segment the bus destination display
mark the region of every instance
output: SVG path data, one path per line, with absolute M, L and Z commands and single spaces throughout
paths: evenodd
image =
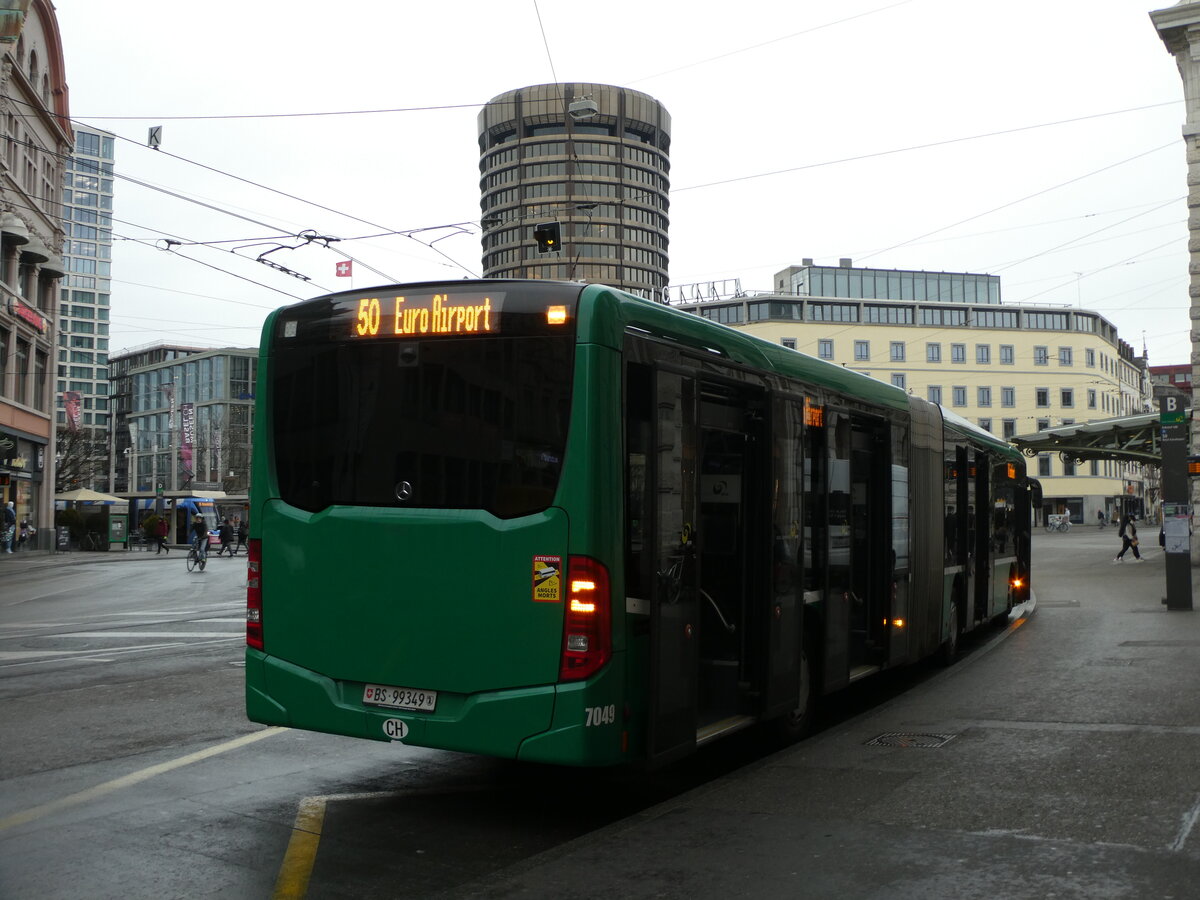
M 408 338 L 447 335 L 480 335 L 500 333 L 500 315 L 503 293 L 494 295 L 475 292 L 460 294 L 442 292 L 438 293 L 367 297 L 347 302 L 335 320 L 345 327 L 346 313 L 350 312 L 348 329 L 341 335 L 352 340 L 403 337 Z

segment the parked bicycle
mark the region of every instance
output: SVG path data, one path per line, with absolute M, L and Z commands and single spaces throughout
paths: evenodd
M 1070 528 L 1070 523 L 1069 514 L 1055 514 L 1047 516 L 1045 526 L 1046 532 L 1068 532 Z

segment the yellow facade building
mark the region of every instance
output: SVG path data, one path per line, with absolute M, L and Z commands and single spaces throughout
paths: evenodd
M 1006 439 L 1048 428 L 1148 412 L 1151 392 L 1147 365 L 1119 335 L 1112 323 L 1096 312 L 1059 305 L 1002 304 L 999 277 L 991 275 L 854 268 L 848 259 L 838 266 L 817 266 L 808 261 L 775 274 L 775 290 L 678 305 L 694 312 L 776 343 L 865 373 L 933 401 Z M 1078 465 L 1044 453 L 1029 468 L 1043 483 L 1043 513 L 1071 512 L 1073 522 L 1095 524 L 1098 511 L 1148 514 L 1153 492 L 1140 465 L 1114 461 L 1090 461 Z

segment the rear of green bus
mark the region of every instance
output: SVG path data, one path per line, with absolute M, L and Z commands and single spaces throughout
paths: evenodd
M 246 698 L 248 718 L 263 723 L 457 751 L 575 765 L 605 765 L 623 761 L 621 639 L 614 631 L 612 560 L 619 560 L 619 366 L 616 348 L 578 342 L 581 286 L 540 282 L 460 281 L 343 292 L 277 310 L 263 326 L 250 517 Z

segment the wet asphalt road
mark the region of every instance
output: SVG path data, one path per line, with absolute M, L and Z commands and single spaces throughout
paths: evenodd
M 5 590 L 0 599 L 0 810 L 0 897 L 428 897 L 482 880 L 768 756 L 778 748 L 756 734 L 739 735 L 664 772 L 649 775 L 557 769 L 253 725 L 242 712 L 244 562 L 215 559 L 204 574 L 187 574 L 179 551 L 165 558 L 136 552 L 126 558 L 2 568 Z M 828 720 L 834 726 L 935 676 L 936 670 L 920 666 L 885 684 L 861 686 L 842 698 Z M 990 631 L 966 648 L 976 652 L 996 635 Z

